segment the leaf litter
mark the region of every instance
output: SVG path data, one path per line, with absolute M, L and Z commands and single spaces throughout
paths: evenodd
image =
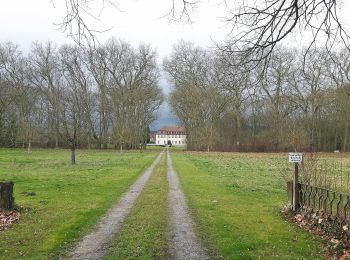
M 18 222 L 20 217 L 20 213 L 18 211 L 12 210 L 5 210 L 7 211 L 0 210 L 0 232 L 1 232 L 8 229 L 13 224 Z

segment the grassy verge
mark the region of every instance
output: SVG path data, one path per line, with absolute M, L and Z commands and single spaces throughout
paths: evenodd
M 323 256 L 321 241 L 296 227 L 283 219 L 280 213 L 281 206 L 286 203 L 286 193 L 283 180 L 280 173 L 281 162 L 287 159 L 278 155 L 269 155 L 221 153 L 208 154 L 204 153 L 173 153 L 174 166 L 179 175 L 182 186 L 188 198 L 188 202 L 197 226 L 196 231 L 207 246 L 212 249 L 213 255 L 222 257 L 226 259 L 319 259 Z
M 69 164 L 70 150 L 34 150 L 28 155 L 25 150 L 17 149 L 0 149 L 0 179 L 14 180 L 15 184 L 15 199 L 17 204 L 24 208 L 19 223 L 13 226 L 9 230 L 0 233 L 0 259 L 17 259 L 23 257 L 27 259 L 55 259 L 64 254 L 71 248 L 75 241 L 88 232 L 105 212 L 151 163 L 156 158 L 157 152 L 127 152 L 120 154 L 113 151 L 78 151 L 77 158 L 78 164 L 73 166 Z M 24 192 L 35 192 L 35 196 L 28 196 Z
M 164 154 L 163 157 L 150 180 L 147 184 L 142 192 L 130 214 L 126 220 L 121 231 L 113 245 L 110 254 L 106 259 L 162 259 L 167 258 L 167 206 L 168 186 L 166 177 L 167 172 L 166 165 L 166 157 Z

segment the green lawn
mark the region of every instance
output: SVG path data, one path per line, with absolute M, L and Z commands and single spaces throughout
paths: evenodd
M 90 230 L 111 205 L 117 201 L 120 196 L 152 162 L 158 153 L 157 151 L 131 152 L 120 153 L 115 151 L 77 151 L 77 165 L 72 166 L 69 162 L 70 150 L 52 150 L 48 149 L 34 150 L 28 155 L 24 149 L 0 149 L 0 179 L 11 180 L 15 182 L 15 199 L 17 204 L 23 207 L 20 222 L 4 232 L 0 232 L 0 259 L 16 259 L 22 257 L 29 259 L 54 259 L 67 252 L 72 246 L 76 240 L 80 238 Z M 35 192 L 36 196 L 26 196 L 23 192 Z
M 78 164 L 74 166 L 70 165 L 69 150 L 34 149 L 30 155 L 21 149 L 0 149 L 0 178 L 15 181 L 15 202 L 23 208 L 20 221 L 8 230 L 0 233 L 0 259 L 56 259 L 66 254 L 84 234 L 88 233 L 101 217 L 118 199 L 157 156 L 159 149 L 121 153 L 114 151 L 78 151 L 77 158 Z M 287 201 L 284 178 L 280 171 L 288 166 L 286 155 L 276 154 L 200 153 L 182 152 L 173 148 L 171 153 L 175 169 L 178 173 L 196 226 L 196 232 L 214 258 L 237 259 L 323 259 L 323 242 L 283 219 L 280 210 Z M 165 154 L 154 173 L 137 200 L 121 231 L 115 239 L 108 259 L 123 259 L 127 258 L 156 259 L 167 258 L 167 226 L 168 188 L 166 176 Z M 24 192 L 36 192 L 35 196 L 28 196 Z
M 287 203 L 287 199 L 284 181 L 280 171 L 286 164 L 287 156 L 271 154 L 205 153 L 172 153 L 174 166 L 179 175 L 181 183 L 188 200 L 192 215 L 197 225 L 196 230 L 205 245 L 210 248 L 213 256 L 218 257 L 222 256 L 226 259 L 319 259 L 323 257 L 322 242 L 318 239 L 284 220 L 280 212 L 283 205 Z
M 150 180 L 146 185 L 130 214 L 126 220 L 120 233 L 117 237 L 112 247 L 111 252 L 107 259 L 166 259 L 168 250 L 167 243 L 167 219 L 168 189 L 167 178 L 166 157 L 165 153 L 160 163 L 156 168 L 154 173 Z

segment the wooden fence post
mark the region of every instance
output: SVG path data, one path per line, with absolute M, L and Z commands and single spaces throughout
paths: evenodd
M 287 188 L 288 202 L 291 204 L 289 205 L 293 205 L 293 181 L 287 181 Z
M 14 207 L 14 203 L 13 190 L 14 183 L 10 181 L 1 181 L 0 184 L 0 208 L 3 209 L 11 209 Z
M 299 208 L 299 187 L 298 183 L 299 175 L 298 163 L 294 163 L 295 167 L 294 173 L 293 184 L 293 211 L 297 211 Z

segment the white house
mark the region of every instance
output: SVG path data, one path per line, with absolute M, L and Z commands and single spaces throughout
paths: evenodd
M 164 145 L 169 144 L 176 146 L 181 146 L 186 145 L 186 132 L 184 127 L 174 126 L 167 126 L 158 130 L 156 134 L 156 144 L 160 145 Z

